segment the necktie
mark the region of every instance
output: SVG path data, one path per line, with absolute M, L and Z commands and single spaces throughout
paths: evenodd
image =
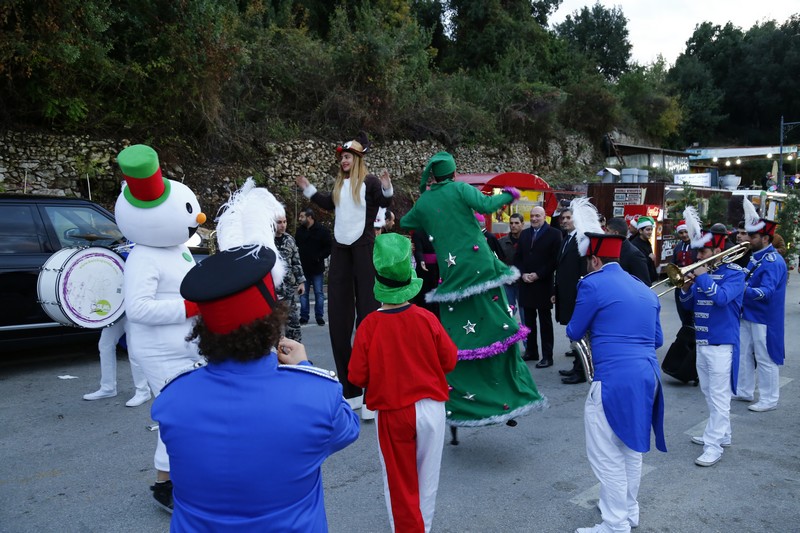
M 561 255 L 562 257 L 565 255 L 566 249 L 571 241 L 573 236 L 571 234 L 566 237 L 563 247 L 562 245 Z

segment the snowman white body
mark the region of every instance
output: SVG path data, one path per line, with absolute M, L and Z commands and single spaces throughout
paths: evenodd
M 128 328 L 128 355 L 140 365 L 154 394 L 158 395 L 168 380 L 191 367 L 200 357 L 195 343 L 186 341 L 194 322 L 194 318 L 187 318 L 184 300 L 180 294 L 180 286 L 185 274 L 196 264 L 185 243 L 198 227 L 197 216 L 201 211 L 197 199 L 191 190 L 180 182 L 171 181 L 169 194 L 165 201 L 154 207 L 138 207 L 129 202 L 124 193 L 119 195 L 115 208 L 116 221 L 125 237 L 136 243 L 126 262 L 124 278 L 124 295 Z M 169 471 L 169 461 L 164 444 L 159 437 L 155 458 L 155 466 L 157 470 Z

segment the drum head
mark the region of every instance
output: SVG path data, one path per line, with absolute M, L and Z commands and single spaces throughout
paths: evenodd
M 101 328 L 112 324 L 124 314 L 123 289 L 124 262 L 120 256 L 109 249 L 97 247 L 63 249 L 51 257 L 44 266 L 39 277 L 39 295 L 43 308 L 52 318 L 67 325 L 89 328 Z

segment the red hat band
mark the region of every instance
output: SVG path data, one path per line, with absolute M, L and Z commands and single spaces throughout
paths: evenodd
M 271 314 L 276 302 L 275 289 L 271 273 L 268 273 L 261 281 L 246 289 L 230 296 L 207 302 L 197 302 L 204 322 L 211 332 L 217 334 L 227 334 L 247 324 Z
M 621 250 L 622 244 L 625 239 L 620 236 L 612 235 L 590 234 L 590 243 L 587 256 L 594 256 L 606 258 L 619 258 Z
M 711 239 L 703 245 L 706 247 L 714 249 L 719 249 L 721 250 L 725 248 L 725 242 L 727 238 L 727 234 L 715 233 L 711 233 Z
M 774 236 L 775 231 L 778 224 L 774 221 L 766 219 L 760 219 L 765 224 L 763 228 L 757 232 L 766 235 Z
M 147 178 L 137 178 L 125 176 L 127 186 L 134 197 L 139 200 L 149 202 L 160 198 L 164 192 L 166 187 L 162 178 L 162 173 L 159 167 L 156 172 L 151 176 Z

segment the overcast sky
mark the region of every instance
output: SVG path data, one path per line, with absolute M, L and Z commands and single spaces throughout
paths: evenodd
M 662 54 L 670 64 L 674 64 L 678 55 L 684 51 L 686 42 L 692 34 L 696 25 L 705 21 L 720 25 L 730 22 L 745 30 L 764 20 L 776 20 L 781 23 L 789 19 L 792 14 L 800 13 L 800 0 L 641 0 L 599 0 L 607 8 L 620 7 L 628 21 L 629 39 L 633 46 L 632 60 L 641 64 L 648 64 L 655 60 L 658 54 Z M 583 7 L 594 5 L 594 0 L 564 0 L 559 9 L 550 19 L 551 24 L 561 23 L 566 16 Z

